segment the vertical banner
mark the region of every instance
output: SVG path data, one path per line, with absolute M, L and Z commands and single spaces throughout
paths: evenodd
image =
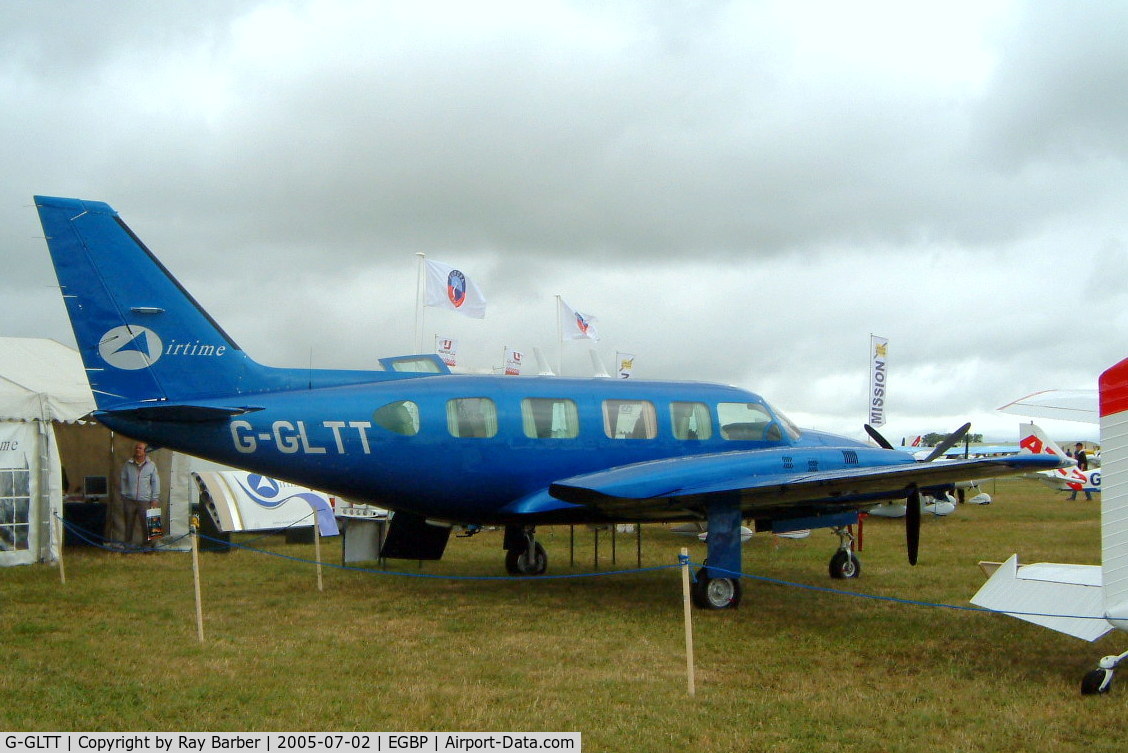
M 887 349 L 888 339 L 870 334 L 870 373 L 869 388 L 868 423 L 874 427 L 880 427 L 886 423 L 887 376 Z
M 435 340 L 435 351 L 445 365 L 451 368 L 456 366 L 457 357 L 458 341 L 453 339 L 443 337 L 436 335 Z
M 520 375 L 524 353 L 511 348 L 506 348 L 504 358 L 504 375 Z
M 633 370 L 634 355 L 628 353 L 616 352 L 617 370 L 617 376 L 621 379 L 627 379 L 632 376 Z

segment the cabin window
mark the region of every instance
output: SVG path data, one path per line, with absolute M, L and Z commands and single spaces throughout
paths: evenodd
M 717 407 L 722 437 L 727 440 L 778 441 L 782 440 L 782 431 L 766 408 L 758 403 L 751 402 L 747 403 L 719 403 Z
M 656 413 L 653 404 L 647 401 L 625 400 L 605 400 L 603 404 L 604 430 L 607 436 L 614 439 L 654 439 L 657 435 Z
M 578 410 L 573 400 L 558 398 L 527 398 L 522 400 L 521 406 L 524 435 L 531 438 L 576 438 L 579 432 Z
M 415 436 L 419 430 L 419 412 L 417 404 L 411 401 L 397 401 L 383 406 L 376 410 L 373 415 L 374 422 L 385 429 L 404 436 Z
M 458 398 L 447 401 L 447 424 L 450 435 L 454 437 L 471 438 L 490 438 L 497 434 L 497 413 L 495 403 L 489 398 Z
M 704 440 L 712 437 L 712 422 L 709 407 L 702 403 L 690 402 L 672 402 L 670 408 L 672 430 L 675 438 L 681 440 Z

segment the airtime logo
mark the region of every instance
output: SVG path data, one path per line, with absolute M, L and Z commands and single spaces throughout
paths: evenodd
M 163 356 L 220 357 L 226 352 L 227 345 L 215 345 L 202 343 L 198 340 L 188 343 L 183 343 L 173 340 L 166 346 L 158 335 L 148 328 L 131 325 L 123 325 L 110 330 L 101 338 L 98 348 L 99 354 L 106 363 L 115 368 L 126 370 L 137 370 L 151 366 Z

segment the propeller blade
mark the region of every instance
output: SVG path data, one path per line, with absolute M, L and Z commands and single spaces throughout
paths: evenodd
M 966 423 L 949 435 L 933 449 L 924 462 L 930 462 L 942 456 L 965 436 L 971 427 L 971 423 Z
M 918 557 L 921 520 L 921 497 L 919 491 L 914 489 L 907 498 L 905 523 L 906 529 L 906 544 L 909 564 L 916 566 Z
M 895 449 L 893 445 L 872 426 L 868 424 L 864 424 L 864 428 L 868 435 L 881 447 L 885 449 Z

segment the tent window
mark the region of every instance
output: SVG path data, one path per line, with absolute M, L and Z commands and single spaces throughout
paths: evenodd
M 547 398 L 525 398 L 521 404 L 524 435 L 531 438 L 576 438 L 579 433 L 578 411 L 575 402 L 569 399 Z
M 30 522 L 29 518 L 31 498 L 30 493 L 30 471 L 26 469 L 0 469 L 0 551 L 23 551 L 29 548 Z
M 447 401 L 447 418 L 448 430 L 451 436 L 456 437 L 490 438 L 497 434 L 497 413 L 495 403 L 489 398 L 458 398 Z
M 411 401 L 397 401 L 383 406 L 375 411 L 373 418 L 376 424 L 392 432 L 405 436 L 415 436 L 419 431 L 419 412 L 417 404 Z
M 672 428 L 675 438 L 681 440 L 705 440 L 712 437 L 712 422 L 709 407 L 702 403 L 690 402 L 673 402 L 670 406 Z
M 782 434 L 779 426 L 765 407 L 757 403 L 719 403 L 717 407 L 721 428 L 721 435 L 725 440 L 781 441 Z
M 656 414 L 653 404 L 647 401 L 617 400 L 605 400 L 603 404 L 604 428 L 606 436 L 615 439 L 654 439 L 657 435 Z

